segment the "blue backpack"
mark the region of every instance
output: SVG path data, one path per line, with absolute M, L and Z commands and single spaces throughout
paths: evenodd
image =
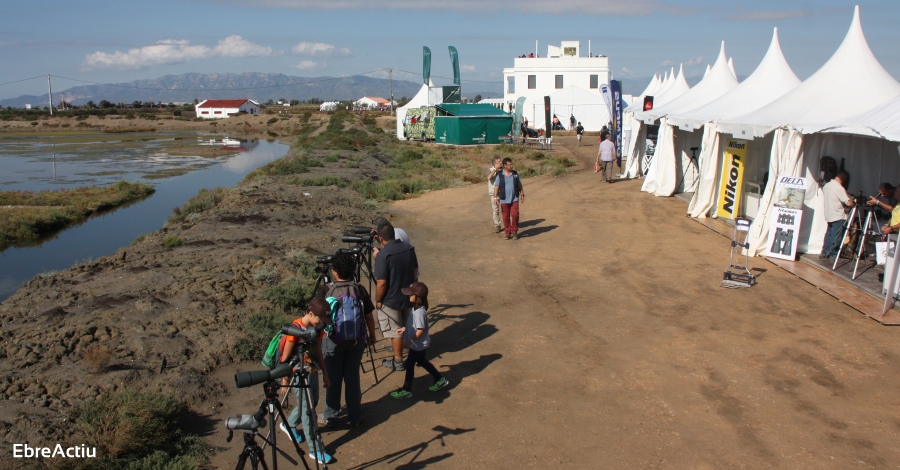
M 355 283 L 349 282 L 334 283 L 327 300 L 332 309 L 331 314 L 333 324 L 329 338 L 336 343 L 344 341 L 362 341 L 365 337 L 365 321 L 363 313 L 363 304 L 359 297 L 359 291 Z

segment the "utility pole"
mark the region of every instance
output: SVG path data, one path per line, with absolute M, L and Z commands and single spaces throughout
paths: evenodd
M 48 81 L 48 92 L 49 104 L 50 114 L 52 117 L 53 113 L 52 90 L 51 85 L 50 74 L 47 75 Z
M 390 99 L 389 97 L 390 102 L 391 116 L 395 115 L 394 114 L 394 99 L 392 89 L 392 68 L 388 68 L 389 73 L 389 77 L 390 95 Z

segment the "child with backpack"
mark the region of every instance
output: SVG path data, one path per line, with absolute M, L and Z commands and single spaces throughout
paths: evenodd
M 413 305 L 413 309 L 407 320 L 406 326 L 397 330 L 397 334 L 402 335 L 404 347 L 409 347 L 409 352 L 405 364 L 405 381 L 402 388 L 390 394 L 391 398 L 400 399 L 412 397 L 411 387 L 415 372 L 414 365 L 418 365 L 430 373 L 435 383 L 429 387 L 430 391 L 435 392 L 449 385 L 449 381 L 439 373 L 435 367 L 427 360 L 427 350 L 431 343 L 426 313 L 428 308 L 428 303 L 427 299 L 428 289 L 424 283 L 414 282 L 410 287 L 401 289 L 402 294 L 409 296 L 410 301 Z
M 327 366 L 323 358 L 322 343 L 326 331 L 321 331 L 314 342 L 303 351 L 294 351 L 298 340 L 293 336 L 283 336 L 281 340 L 279 364 L 287 362 L 296 354 L 302 354 L 301 360 L 311 368 L 307 379 L 312 402 L 311 407 L 314 411 L 318 404 L 319 384 L 317 367 L 322 367 L 324 375 L 323 380 L 326 389 L 330 386 Z M 310 417 L 307 411 L 306 394 L 304 389 L 296 387 L 293 389 L 297 405 L 288 416 L 286 426 L 283 421 L 280 425 L 280 429 L 300 443 L 313 435 L 311 428 Z M 321 324 L 328 325 L 333 324 L 326 300 L 319 298 L 314 298 L 310 303 L 305 315 L 295 320 L 292 324 L 299 329 L 315 328 Z M 333 458 L 326 453 L 322 442 L 319 438 L 314 452 L 312 441 L 309 442 L 309 456 L 324 464 L 333 462 Z M 305 435 L 297 432 L 296 428 L 299 419 L 302 423 Z M 282 386 L 287 386 L 292 376 L 282 378 Z
M 351 427 L 358 427 L 362 421 L 361 410 L 360 365 L 366 348 L 366 336 L 373 345 L 375 341 L 375 323 L 373 314 L 375 307 L 366 289 L 354 281 L 357 263 L 350 253 L 339 252 L 333 258 L 331 267 L 334 283 L 325 287 L 323 294 L 331 307 L 331 313 L 334 324 L 332 331 L 323 339 L 322 348 L 330 385 L 326 385 L 326 403 L 324 412 L 319 417 L 319 424 L 323 427 L 331 427 L 341 408 L 341 392 L 343 384 L 349 420 Z

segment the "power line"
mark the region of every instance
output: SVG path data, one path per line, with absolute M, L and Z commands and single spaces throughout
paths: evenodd
M 207 92 L 232 91 L 279 88 L 300 85 L 305 85 L 330 81 L 339 80 L 347 77 L 335 77 L 284 84 L 253 87 L 223 88 L 198 89 L 176 88 L 150 87 L 144 87 L 120 84 L 102 83 L 65 77 L 53 75 L 52 76 L 56 78 L 95 85 L 132 89 L 152 90 L 161 91 Z M 366 75 L 386 70 L 387 69 L 379 69 L 371 71 L 355 74 L 353 75 Z
M 44 78 L 47 76 L 45 75 L 41 75 L 39 76 L 33 77 L 25 79 L 8 82 L 4 83 L 0 83 L 0 86 L 5 85 L 17 83 L 36 79 Z

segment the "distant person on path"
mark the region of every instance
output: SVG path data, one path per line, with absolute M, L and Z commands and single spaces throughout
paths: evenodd
M 499 201 L 495 195 L 495 184 L 497 176 L 502 170 L 502 160 L 500 156 L 494 156 L 492 159 L 492 165 L 488 170 L 488 174 L 487 178 L 488 184 L 488 193 L 491 199 L 491 210 L 495 233 L 500 233 L 503 229 L 501 221 L 501 211 Z
M 520 178 L 518 174 L 513 168 L 513 164 L 512 159 L 507 157 L 502 160 L 503 170 L 498 176 L 496 182 L 494 192 L 495 197 L 499 199 L 505 232 L 505 239 L 518 239 L 519 206 L 520 202 L 524 204 L 524 192 Z
M 330 427 L 341 410 L 341 393 L 343 384 L 349 420 L 351 427 L 357 427 L 362 420 L 361 409 L 360 364 L 366 349 L 366 335 L 370 344 L 375 344 L 375 323 L 373 313 L 375 308 L 366 289 L 353 280 L 356 269 L 356 263 L 352 254 L 340 252 L 334 256 L 331 267 L 335 282 L 325 287 L 324 296 L 328 301 L 332 320 L 337 323 L 331 333 L 324 338 L 322 344 L 325 366 L 330 385 L 326 387 L 326 404 L 324 412 L 318 419 L 321 426 Z M 349 327 L 343 327 L 341 323 L 346 323 Z M 356 330 L 348 333 L 344 330 Z
M 576 119 L 573 114 L 571 115 L 570 116 L 570 129 L 574 129 L 576 125 Z
M 417 282 L 401 290 L 404 295 L 408 295 L 413 306 L 413 310 L 409 317 L 405 326 L 397 330 L 397 334 L 403 336 L 403 345 L 409 347 L 409 353 L 405 363 L 405 380 L 402 388 L 390 394 L 391 398 L 400 399 L 409 398 L 413 396 L 411 389 L 415 373 L 415 365 L 422 367 L 433 377 L 434 383 L 429 387 L 430 391 L 435 392 L 449 385 L 449 381 L 439 373 L 435 367 L 427 360 L 427 350 L 431 342 L 427 317 L 428 303 L 427 299 L 428 289 L 424 283 Z
M 824 214 L 827 225 L 822 251 L 820 255 L 820 259 L 828 259 L 839 255 L 839 251 L 842 240 L 841 233 L 847 218 L 846 208 L 854 206 L 854 200 L 848 196 L 843 184 L 849 180 L 849 174 L 845 171 L 839 171 L 835 177 L 823 186 L 824 204 Z
M 393 359 L 383 360 L 383 366 L 395 370 L 403 370 L 402 347 L 402 338 L 395 332 L 405 324 L 412 305 L 401 289 L 414 283 L 418 276 L 418 263 L 414 248 L 409 244 L 395 239 L 394 227 L 390 223 L 379 226 L 375 239 L 382 247 L 375 261 L 374 274 L 376 281 L 375 305 L 380 328 L 385 338 L 390 338 L 393 349 Z
M 606 138 L 600 144 L 597 158 L 597 162 L 601 167 L 602 182 L 612 183 L 612 172 L 613 162 L 616 158 L 616 152 L 615 145 L 612 143 L 611 134 L 607 133 Z
M 575 127 L 578 144 L 579 148 L 581 146 L 582 136 L 583 138 L 584 129 L 580 122 L 578 122 L 576 127 Z

